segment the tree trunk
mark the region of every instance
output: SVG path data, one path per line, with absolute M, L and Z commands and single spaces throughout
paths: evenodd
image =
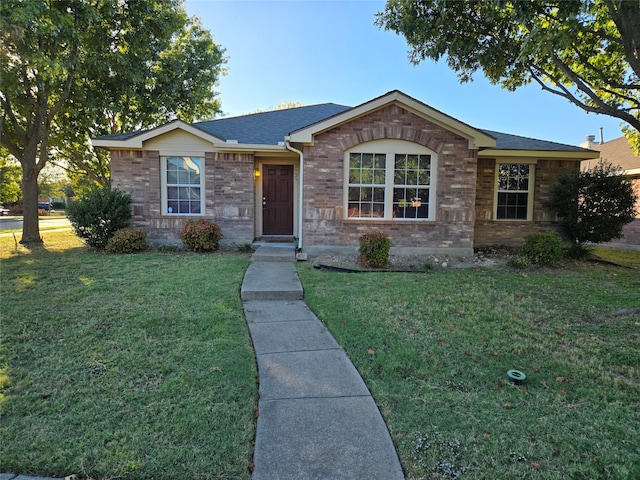
M 23 202 L 23 231 L 20 243 L 24 245 L 33 245 L 42 244 L 42 240 L 40 236 L 39 227 L 38 204 L 38 176 L 34 166 L 27 167 L 23 162 L 22 192 L 23 194 L 22 204 Z

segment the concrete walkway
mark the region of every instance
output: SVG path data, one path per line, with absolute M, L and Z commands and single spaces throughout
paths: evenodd
M 259 371 L 260 395 L 254 455 L 253 480 L 319 480 L 360 479 L 401 480 L 404 476 L 393 443 L 379 411 L 359 374 L 335 340 L 302 300 L 303 291 L 295 269 L 295 251 L 293 247 L 261 247 L 252 256 L 252 263 L 246 272 L 241 290 L 245 313 L 255 350 Z M 0 480 L 57 480 L 50 478 L 0 473 Z
M 259 413 L 254 454 L 253 480 L 318 479 L 378 479 L 391 480 L 404 478 L 397 454 L 383 419 L 366 386 L 355 368 L 325 327 L 303 302 L 303 291 L 295 270 L 295 252 L 293 248 L 262 246 L 254 253 L 251 265 L 246 272 L 241 291 L 245 313 L 257 358 L 260 388 Z

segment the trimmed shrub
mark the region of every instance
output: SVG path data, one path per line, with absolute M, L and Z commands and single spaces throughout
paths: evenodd
M 562 242 L 559 236 L 554 232 L 532 234 L 525 236 L 525 244 L 522 251 L 523 256 L 532 264 L 540 264 L 544 265 L 557 263 L 563 256 L 563 251 Z
M 189 250 L 196 252 L 208 252 L 217 250 L 219 245 L 219 241 L 222 237 L 221 231 L 218 225 L 203 219 L 198 220 L 187 220 L 180 235 L 182 241 Z
M 391 242 L 385 233 L 381 232 L 372 232 L 374 233 L 365 234 L 358 238 L 360 245 L 359 249 L 358 264 L 366 268 L 383 268 L 387 266 L 389 261 L 389 253 Z
M 88 245 L 101 250 L 105 248 L 110 238 L 119 230 L 128 226 L 131 215 L 130 205 L 131 201 L 130 195 L 117 189 L 112 189 L 108 186 L 93 188 L 86 196 L 69 203 L 67 210 L 67 215 L 77 235 L 85 240 Z
M 125 228 L 117 231 L 107 242 L 106 251 L 110 253 L 115 253 L 122 254 L 139 252 L 145 250 L 147 246 L 146 241 L 147 232 L 137 229 Z

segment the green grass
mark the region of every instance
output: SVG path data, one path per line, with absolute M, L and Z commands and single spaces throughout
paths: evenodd
M 254 407 L 256 399 L 256 366 L 238 292 L 249 257 L 231 254 L 147 253 L 132 255 L 108 255 L 89 251 L 69 232 L 44 233 L 45 248 L 29 251 L 20 246 L 16 253 L 12 238 L 0 238 L 1 274 L 0 419 L 0 471 L 58 476 L 75 473 L 96 478 L 174 479 L 179 478 L 248 478 L 254 438 Z
M 640 251 L 621 250 L 601 247 L 590 247 L 590 253 L 592 257 L 599 259 L 634 268 L 640 268 Z
M 341 344 L 363 377 L 386 420 L 408 479 L 502 479 L 524 478 L 627 479 L 640 478 L 640 271 L 591 263 L 573 263 L 557 269 L 510 270 L 506 269 L 435 270 L 425 274 L 389 273 L 343 274 L 313 270 L 310 265 L 298 265 L 307 303 Z M 526 372 L 527 382 L 520 387 L 509 382 L 505 373 L 511 368 Z

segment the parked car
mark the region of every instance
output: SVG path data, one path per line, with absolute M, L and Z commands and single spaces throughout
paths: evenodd
M 0 216 L 6 216 L 10 214 L 10 210 L 7 208 L 1 205 L 0 206 Z
M 49 212 L 53 211 L 53 205 L 49 202 L 38 202 L 38 209 L 43 210 Z

